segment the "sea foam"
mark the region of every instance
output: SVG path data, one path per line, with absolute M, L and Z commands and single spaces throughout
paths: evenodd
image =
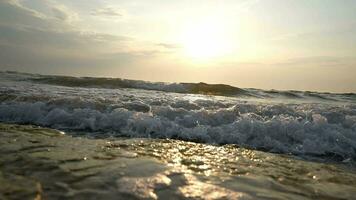
M 235 97 L 208 96 L 204 95 L 171 93 L 160 91 L 125 88 L 112 89 L 94 88 L 67 87 L 34 83 L 25 79 L 20 81 L 17 75 L 2 76 L 0 84 L 0 121 L 17 123 L 32 124 L 75 132 L 84 130 L 89 135 L 95 132 L 96 134 L 105 133 L 115 136 L 161 138 L 170 138 L 214 144 L 236 144 L 243 147 L 263 150 L 271 152 L 293 154 L 298 155 L 323 157 L 341 161 L 350 158 L 356 161 L 356 105 L 348 99 L 344 101 L 294 101 L 281 103 L 272 99 L 243 99 Z

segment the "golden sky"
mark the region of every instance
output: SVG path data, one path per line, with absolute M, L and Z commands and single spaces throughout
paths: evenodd
M 73 75 L 78 76 L 105 76 L 147 80 L 151 81 L 223 83 L 245 88 L 310 90 L 338 92 L 356 92 L 356 1 L 352 0 L 221 0 L 182 0 L 178 1 L 168 0 L 75 0 L 0 0 L 0 70 L 13 70 L 36 73 Z

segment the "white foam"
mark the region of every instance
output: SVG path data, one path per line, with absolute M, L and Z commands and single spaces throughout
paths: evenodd
M 338 156 L 344 159 L 350 158 L 356 159 L 356 105 L 350 102 L 334 104 L 323 103 L 319 104 L 307 102 L 289 104 L 270 101 L 265 102 L 240 100 L 235 98 L 180 94 L 131 89 L 88 89 L 82 88 L 53 86 L 23 82 L 0 81 L 0 122 L 28 123 L 65 130 L 78 130 L 90 132 L 110 132 L 115 135 L 121 135 L 133 137 L 176 138 L 193 141 L 222 144 L 228 143 L 237 144 L 245 147 L 262 149 L 274 152 L 303 155 Z

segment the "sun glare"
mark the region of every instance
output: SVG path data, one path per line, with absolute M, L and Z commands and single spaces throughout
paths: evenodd
M 183 32 L 181 36 L 181 42 L 184 49 L 186 55 L 192 58 L 199 59 L 207 59 L 220 57 L 224 55 L 229 50 L 229 46 L 227 40 L 227 36 L 225 27 L 220 23 L 216 21 L 207 21 L 207 22 L 191 24 L 189 26 L 185 27 Z

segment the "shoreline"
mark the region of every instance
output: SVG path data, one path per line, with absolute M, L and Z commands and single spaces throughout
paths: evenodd
M 263 199 L 267 198 L 276 199 L 319 199 L 332 198 L 351 199 L 356 193 L 356 172 L 338 165 L 298 160 L 290 156 L 274 154 L 239 148 L 233 145 L 216 146 L 176 140 L 150 139 L 122 139 L 118 138 L 100 139 L 91 139 L 80 137 L 72 137 L 52 129 L 42 128 L 26 125 L 0 124 L 1 150 L 1 164 L 0 183 L 5 186 L 0 192 L 4 199 L 56 199 L 60 198 L 73 199 L 113 199 L 117 198 L 134 199 L 164 199 L 168 197 L 173 197 L 177 199 L 195 198 L 212 199 Z

